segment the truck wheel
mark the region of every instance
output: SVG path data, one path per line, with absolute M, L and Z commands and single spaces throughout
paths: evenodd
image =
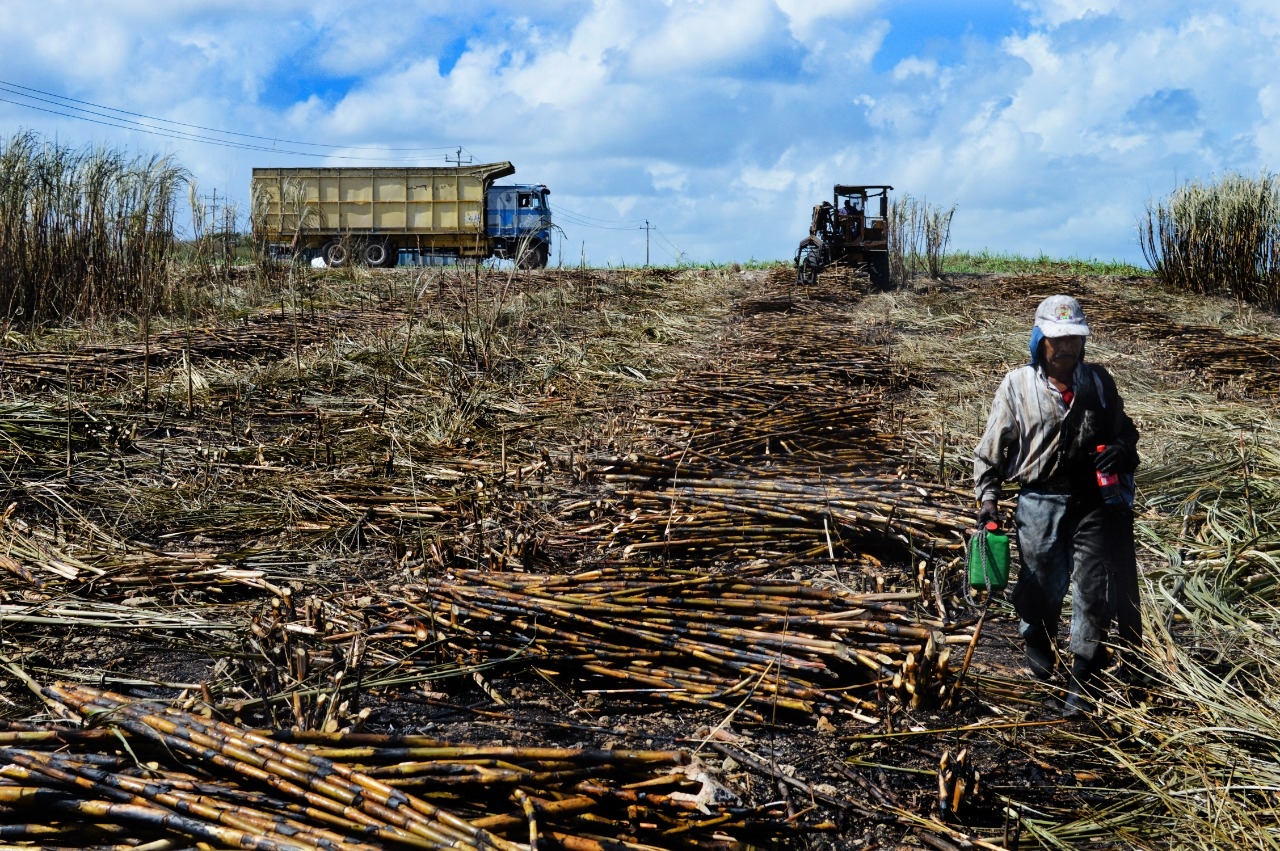
M 517 268 L 524 270 L 539 268 L 544 268 L 546 264 L 546 256 L 543 245 L 532 243 L 521 247 L 517 259 Z
M 346 265 L 350 259 L 350 251 L 346 244 L 339 241 L 335 241 L 326 244 L 322 250 L 322 256 L 326 264 L 330 267 L 340 267 Z
M 379 241 L 369 242 L 364 248 L 363 257 L 367 266 L 374 267 L 380 267 L 390 265 L 389 261 L 391 253 L 387 243 Z

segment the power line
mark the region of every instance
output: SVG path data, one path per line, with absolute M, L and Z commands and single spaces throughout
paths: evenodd
M 603 230 L 631 231 L 635 229 L 636 224 L 620 223 L 600 224 L 610 220 L 597 219 L 583 215 L 556 205 L 552 210 L 553 217 L 558 221 L 563 221 L 577 226 Z
M 608 224 L 633 225 L 640 224 L 640 219 L 601 219 L 596 216 L 590 216 L 585 214 L 585 212 L 578 212 L 566 209 L 566 207 L 557 207 L 558 210 L 564 210 L 564 212 L 572 212 L 573 215 L 579 216 L 583 219 L 589 219 L 592 221 L 603 221 Z
M 557 207 L 556 209 L 588 221 L 604 223 L 604 224 L 631 227 L 639 225 L 641 220 L 619 220 L 605 219 L 588 215 L 561 207 Z
M 117 119 L 92 110 L 101 110 L 152 122 L 242 138 L 279 144 L 346 150 L 382 150 L 400 153 L 426 151 L 451 151 L 457 146 L 442 146 L 411 148 L 388 148 L 364 146 L 337 145 L 284 139 L 250 134 L 176 121 L 77 99 L 21 85 L 0 79 L 0 89 L 8 89 L 11 94 L 68 109 L 73 109 L 106 118 L 123 121 L 145 128 L 143 124 L 126 119 Z M 76 104 L 86 107 L 92 107 L 91 111 L 67 104 Z M 31 92 L 44 97 L 36 97 L 25 92 Z M 19 105 L 24 105 L 13 101 L 5 101 Z
M 553 219 L 562 225 L 567 224 L 600 230 L 631 231 L 638 229 L 645 231 L 645 266 L 650 265 L 650 234 L 654 233 L 663 245 L 658 245 L 678 263 L 681 259 L 684 253 L 662 234 L 661 230 L 649 220 L 607 220 L 589 216 L 557 206 L 552 208 Z
M 328 156 L 326 155 L 267 148 L 239 143 L 194 137 L 187 134 L 166 132 L 159 129 L 151 129 L 123 124 L 110 120 L 99 120 L 15 101 L 0 97 L 0 103 L 7 103 L 58 116 L 79 120 L 98 125 L 127 130 L 134 130 L 157 136 L 185 141 L 195 141 L 225 147 L 248 150 L 268 150 L 280 153 L 295 153 L 305 156 Z
M 669 252 L 673 253 L 673 257 L 678 261 L 684 256 L 684 252 L 677 246 L 654 224 L 653 228 L 663 243 L 664 241 L 669 248 Z
M 26 95 L 0 87 L 0 91 L 59 107 L 55 109 L 0 97 L 0 103 L 6 103 L 28 109 L 93 124 L 166 138 L 239 150 L 256 151 L 296 156 L 362 162 L 386 162 L 409 163 L 420 162 L 422 157 L 368 157 L 331 153 L 295 150 L 277 147 L 276 143 L 270 146 L 204 136 L 177 129 L 150 126 L 137 121 Z M 387 149 L 353 147 L 352 150 L 453 150 L 453 148 Z M 212 132 L 264 140 L 268 138 L 214 130 Z M 345 146 L 325 145 L 327 147 L 342 150 Z M 172 122 L 167 122 L 179 126 L 195 126 Z M 286 142 L 285 144 L 312 144 Z

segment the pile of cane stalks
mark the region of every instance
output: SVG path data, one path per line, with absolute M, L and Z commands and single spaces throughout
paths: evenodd
M 618 497 L 622 520 L 610 530 L 612 542 L 633 553 L 702 564 L 784 555 L 833 560 L 846 554 L 904 563 L 920 558 L 928 569 L 962 552 L 971 498 L 963 489 L 937 484 L 932 460 L 914 456 L 900 437 L 886 430 L 889 396 L 902 382 L 876 329 L 851 330 L 840 317 L 821 314 L 798 310 L 755 327 L 747 322 L 737 346 L 744 355 L 721 368 L 682 377 L 657 394 L 639 419 L 652 430 L 655 452 L 596 458 L 596 472 Z
M 195 712 L 134 700 L 86 686 L 61 685 L 40 689 L 48 704 L 70 720 L 39 725 L 11 725 L 0 733 L 0 835 L 7 841 L 78 849 L 231 847 L 281 851 L 367 851 L 390 848 L 515 849 L 551 847 L 591 851 L 649 848 L 646 838 L 660 842 L 662 848 L 742 848 L 740 840 L 831 829 L 833 825 L 786 818 L 785 808 L 745 806 L 707 775 L 688 751 L 456 746 L 426 738 L 243 729 Z M 22 824 L 15 815 L 40 813 L 39 820 Z
M 858 593 L 817 581 L 768 578 L 743 569 L 727 575 L 616 563 L 565 577 L 469 571 L 355 600 L 349 594 L 295 601 L 287 591 L 272 599 L 250 625 L 247 645 L 236 650 L 225 636 L 208 649 L 228 653 L 222 676 L 165 704 L 145 702 L 81 685 L 39 685 L 6 659 L 8 672 L 42 696 L 59 722 L 12 722 L 0 729 L 0 837 L 50 848 L 234 847 L 269 849 L 458 848 L 743 848 L 766 839 L 838 831 L 831 814 L 875 811 L 782 774 L 708 734 L 704 744 L 791 792 L 747 804 L 686 751 L 459 745 L 418 736 L 362 734 L 358 703 L 449 697 L 433 690 L 473 677 L 499 710 L 522 695 L 503 693 L 510 675 L 532 670 L 565 691 L 602 697 L 613 705 L 667 703 L 750 724 L 815 717 L 877 723 L 891 693 L 916 706 L 935 706 L 955 688 L 951 651 L 973 641 L 972 627 L 922 618 L 913 592 Z M 54 624 L 91 617 L 96 625 L 212 636 L 232 625 L 142 619 L 98 604 L 73 613 L 48 605 L 22 613 Z M 241 715 L 269 721 L 259 729 L 245 727 Z
M 266 655 L 275 662 L 273 678 L 256 697 L 265 704 L 291 703 L 310 675 L 328 671 L 331 682 L 339 659 L 347 689 L 403 687 L 465 674 L 489 676 L 532 669 L 567 691 L 735 712 L 743 721 L 839 714 L 872 723 L 883 706 L 871 698 L 888 693 L 902 694 L 912 705 L 935 705 L 955 684 L 948 670 L 953 648 L 971 643 L 974 625 L 926 619 L 916 611 L 916 592 L 855 593 L 812 581 L 766 579 L 741 570 L 725 576 L 665 568 L 614 565 L 564 577 L 470 572 L 406 588 L 361 607 L 352 607 L 341 597 L 308 601 L 306 605 L 269 607 L 253 626 Z M 303 709 L 297 722 L 316 722 Z M 504 703 L 501 692 L 490 687 L 490 697 Z

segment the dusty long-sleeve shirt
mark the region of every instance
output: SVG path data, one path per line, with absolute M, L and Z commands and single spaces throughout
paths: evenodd
M 1100 366 L 1083 362 L 1077 364 L 1072 383 L 1073 397 L 1069 405 L 1040 367 L 1027 365 L 1007 373 L 996 393 L 985 430 L 974 454 L 975 491 L 978 501 L 999 499 L 1002 481 L 1015 481 L 1024 487 L 1030 486 L 1072 492 L 1095 487 L 1093 455 L 1098 445 L 1118 444 L 1126 448 L 1128 472 L 1137 466 L 1137 429 L 1125 411 L 1111 375 Z

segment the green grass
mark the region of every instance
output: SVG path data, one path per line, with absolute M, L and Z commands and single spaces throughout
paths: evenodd
M 950 252 L 944 255 L 942 261 L 944 273 L 992 274 L 997 273 L 1043 273 L 1122 276 L 1151 276 L 1152 270 L 1117 260 L 1104 261 L 1094 258 L 1085 259 L 1077 257 L 1055 258 L 1042 254 L 1034 258 L 1016 254 L 992 252 L 984 249 L 980 252 Z M 767 270 L 779 265 L 790 267 L 794 265 L 793 260 L 758 260 L 753 258 L 746 261 L 708 262 L 688 262 L 677 264 L 652 263 L 648 268 L 712 271 L 738 268 L 744 270 Z
M 980 252 L 951 252 L 946 255 L 943 262 L 944 273 L 990 274 L 995 273 L 1044 273 L 1102 275 L 1146 276 L 1151 274 L 1150 270 L 1117 260 L 1104 261 L 1093 258 L 1085 259 L 1074 257 L 1064 259 L 1051 257 L 1041 254 L 1036 257 L 1027 257 L 1016 254 L 994 253 L 985 249 Z

